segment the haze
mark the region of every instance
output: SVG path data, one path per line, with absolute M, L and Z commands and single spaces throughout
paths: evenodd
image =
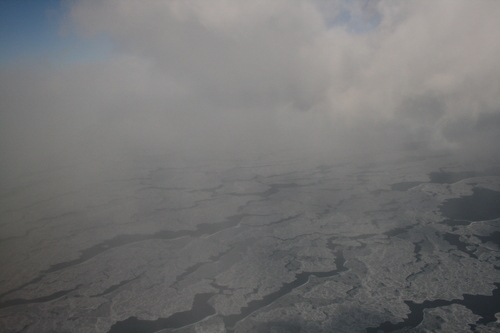
M 3 176 L 45 159 L 84 160 L 95 154 L 115 154 L 147 149 L 191 152 L 238 154 L 273 149 L 292 149 L 296 155 L 306 151 L 334 154 L 418 143 L 433 149 L 456 149 L 465 154 L 496 155 L 500 124 L 500 71 L 499 3 L 495 1 L 411 1 L 402 3 L 386 1 L 110 1 L 71 1 L 61 20 L 61 34 L 76 33 L 85 39 L 106 37 L 113 50 L 105 56 L 75 62 L 25 57 L 1 66 L 1 147 Z

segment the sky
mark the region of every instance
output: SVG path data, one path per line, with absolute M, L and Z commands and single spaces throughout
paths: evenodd
M 62 164 L 114 155 L 129 156 L 148 150 L 203 155 L 233 156 L 280 150 L 299 155 L 304 152 L 335 156 L 353 153 L 361 154 L 383 148 L 404 149 L 417 146 L 434 151 L 449 149 L 470 158 L 487 158 L 498 155 L 500 132 L 500 38 L 500 1 L 480 0 L 394 1 L 299 0 L 253 1 L 203 0 L 78 0 L 58 1 L 2 0 L 0 4 L 0 164 L 3 178 L 57 161 Z
M 57 0 L 1 0 L 0 5 L 0 46 L 0 66 L 7 66 L 17 62 L 35 62 L 47 64 L 47 62 L 64 64 L 102 59 L 108 56 L 110 51 L 110 45 L 104 36 L 96 36 L 92 38 L 84 38 L 71 29 L 71 24 L 66 21 L 66 16 L 70 7 L 68 2 Z

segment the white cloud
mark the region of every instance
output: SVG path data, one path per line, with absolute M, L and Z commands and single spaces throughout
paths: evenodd
M 452 146 L 474 150 L 495 151 L 500 129 L 496 126 L 485 126 L 486 118 L 497 122 L 500 111 L 500 40 L 499 1 L 395 1 L 224 1 L 166 1 L 104 0 L 100 1 L 73 1 L 68 19 L 85 36 L 104 34 L 114 43 L 115 52 L 104 61 L 50 69 L 38 75 L 39 69 L 6 70 L 1 74 L 2 154 L 16 156 L 23 150 L 27 156 L 46 155 L 47 151 L 69 150 L 84 153 L 102 150 L 106 152 L 153 147 L 160 149 L 206 151 L 244 151 L 284 147 L 302 150 L 327 150 L 337 151 L 371 149 L 391 143 L 422 141 L 431 146 Z

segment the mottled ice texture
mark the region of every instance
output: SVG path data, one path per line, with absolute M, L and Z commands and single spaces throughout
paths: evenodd
M 0 332 L 109 332 L 115 323 L 135 317 L 139 325 L 177 316 L 186 317 L 176 332 L 363 332 L 402 323 L 410 312 L 409 304 L 443 300 L 450 304 L 423 309 L 423 320 L 398 328 L 402 332 L 465 332 L 473 326 L 478 333 L 499 331 L 498 322 L 476 322 L 483 317 L 458 301 L 466 294 L 491 296 L 499 281 L 500 253 L 499 249 L 500 217 L 485 221 L 469 221 L 443 216 L 441 209 L 449 200 L 472 197 L 476 188 L 500 191 L 500 177 L 484 173 L 491 165 L 465 165 L 449 156 L 416 156 L 379 158 L 370 163 L 338 162 L 334 160 L 308 161 L 270 156 L 256 160 L 184 162 L 159 156 L 133 162 L 128 161 L 90 162 L 93 166 L 69 166 L 26 176 L 17 187 L 3 190 L 0 202 Z M 196 320 L 190 317 L 200 305 L 193 303 L 196 295 L 209 293 L 209 301 L 201 305 L 213 309 Z M 455 182 L 441 181 L 448 171 L 461 176 Z M 153 331 L 170 332 L 169 327 L 161 327 Z

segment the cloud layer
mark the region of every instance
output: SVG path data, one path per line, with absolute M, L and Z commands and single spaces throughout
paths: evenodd
M 1 154 L 5 157 L 4 168 L 51 156 L 80 156 L 149 149 L 203 153 L 242 153 L 276 149 L 289 149 L 336 153 L 369 150 L 382 147 L 419 143 L 432 148 L 455 148 L 467 153 L 496 154 L 500 135 L 500 22 L 496 16 L 500 11 L 500 2 L 452 0 L 428 1 L 275 1 L 177 0 L 167 1 L 104 0 L 71 2 L 66 22 L 87 38 L 105 35 L 114 45 L 111 57 L 98 61 L 43 68 L 37 65 L 1 69 Z

